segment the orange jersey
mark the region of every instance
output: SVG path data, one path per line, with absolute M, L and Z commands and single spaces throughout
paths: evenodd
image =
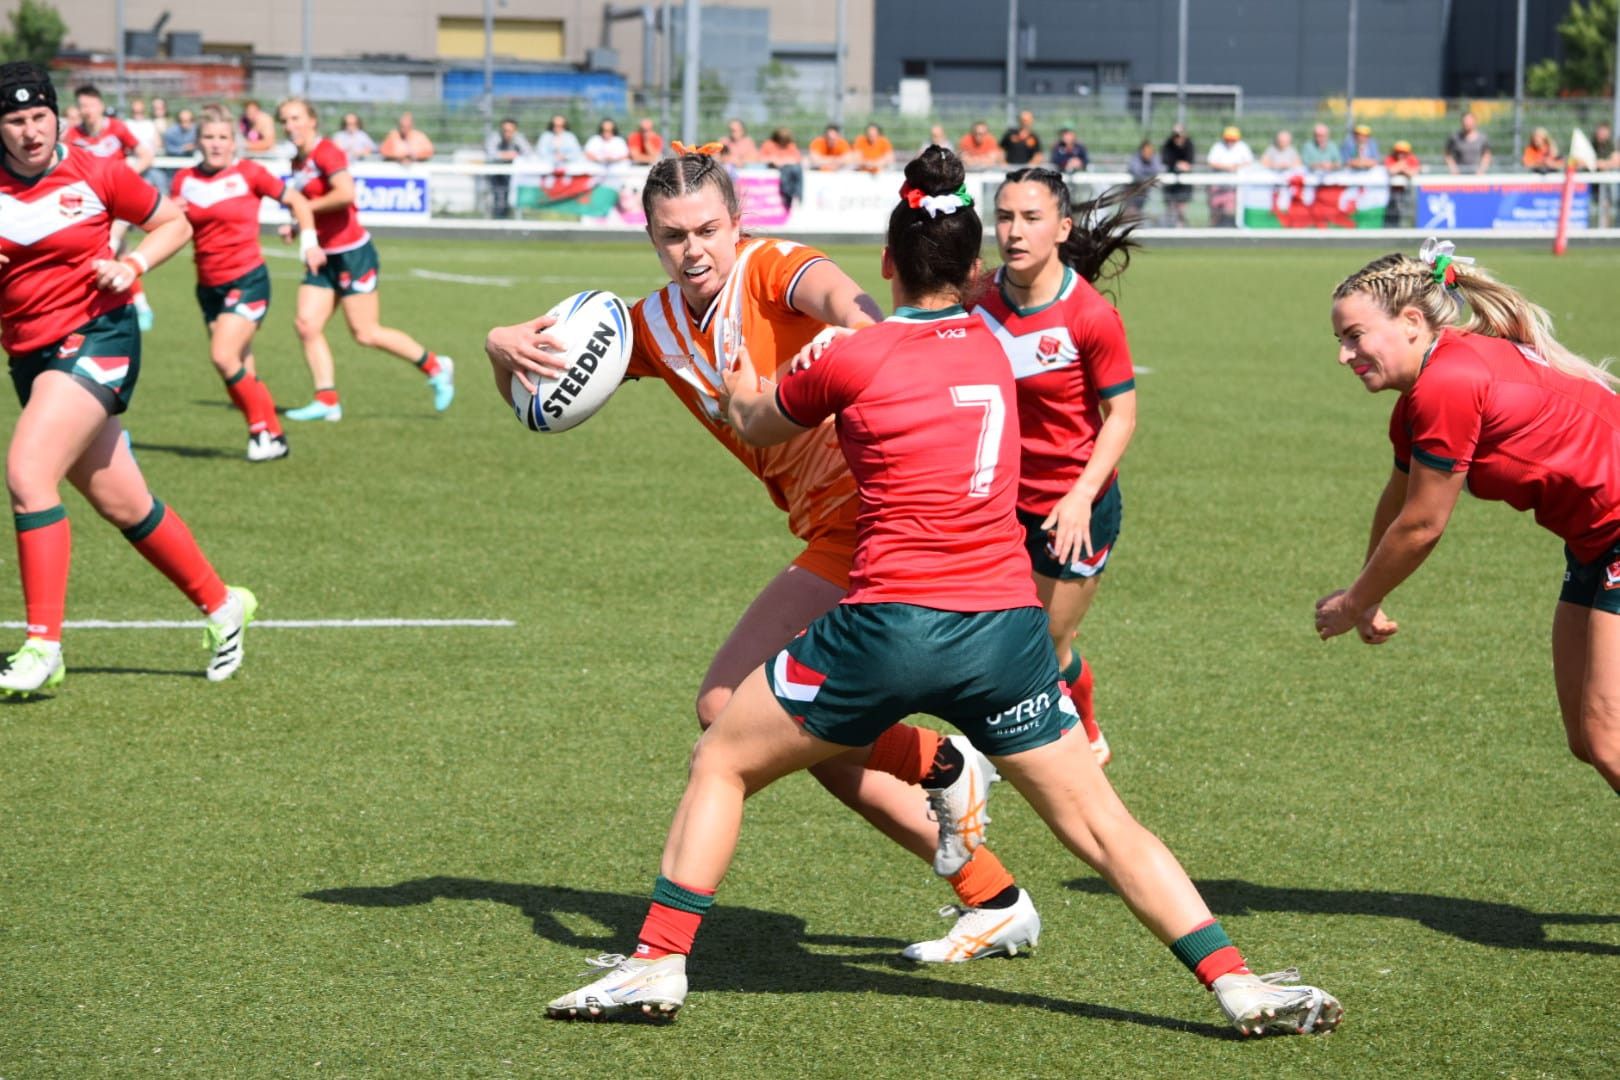
M 791 295 L 807 269 L 826 258 L 819 251 L 791 241 L 753 238 L 739 244 L 736 263 L 717 297 L 700 319 L 691 314 L 674 282 L 633 305 L 634 347 L 626 378 L 660 377 L 704 426 L 763 482 L 777 506 L 789 513 L 789 528 L 798 538 L 810 539 L 820 525 L 853 509 L 856 489 L 830 419 L 780 445 L 758 448 L 745 445 L 721 418 L 718 401 L 722 372 L 736 362 L 738 342 L 745 343 L 759 373 L 775 377 L 826 324 L 793 308 Z

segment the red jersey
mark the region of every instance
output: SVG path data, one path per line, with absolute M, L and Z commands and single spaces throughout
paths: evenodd
M 322 138 L 307 156 L 292 162 L 292 174 L 288 182 L 308 199 L 313 200 L 332 191 L 331 178 L 349 169 L 345 153 L 328 139 Z M 370 240 L 369 233 L 359 224 L 357 206 L 352 202 L 345 207 L 317 212 L 314 217 L 319 245 L 328 253 L 341 253 L 357 248 Z
M 1397 466 L 1409 472 L 1411 460 L 1447 472 L 1467 472 L 1467 487 L 1477 498 L 1503 501 L 1517 510 L 1534 512 L 1536 522 L 1561 537 L 1582 563 L 1597 560 L 1620 538 L 1620 397 L 1594 379 L 1557 372 L 1528 347 L 1490 336 L 1447 329 L 1442 332 L 1412 388 L 1399 397 L 1391 416 L 1390 430 Z
M 161 201 L 159 192 L 119 161 L 96 158 L 79 149 L 60 144 L 57 163 L 42 176 L 26 180 L 0 169 L 0 252 L 10 260 L 0 271 L 0 346 L 14 356 L 58 342 L 94 318 L 131 302 L 130 295 L 96 289 L 92 262 L 110 257 L 109 238 L 113 218 L 139 224 L 151 217 Z
M 1016 383 L 1021 440 L 1021 479 L 1017 506 L 1025 512 L 1045 516 L 1073 486 L 1088 463 L 1102 422 L 1101 402 L 1134 389 L 1134 371 L 1123 325 L 1117 310 L 1089 283 L 1065 266 L 1061 288 L 1051 303 L 1020 309 L 1008 299 L 1002 281 L 1003 271 L 998 269 L 974 310 L 992 331 L 1011 362 Z
M 1038 606 L 1022 529 L 1015 517 L 1019 441 L 1012 374 L 985 325 L 958 306 L 936 311 L 902 308 L 886 322 L 836 342 L 810 369 L 786 375 L 775 392 L 780 410 L 797 424 L 814 425 L 835 414 L 839 443 L 859 489 L 857 544 L 845 603 L 898 602 L 963 613 Z
M 101 134 L 91 135 L 82 123 L 69 129 L 68 140 L 74 147 L 84 150 L 96 157 L 121 160 L 137 151 L 139 142 L 122 121 L 115 117 L 106 117 Z
M 720 373 L 737 362 L 737 345 L 745 342 L 758 372 L 775 376 L 825 325 L 793 307 L 793 292 L 807 270 L 826 259 L 818 250 L 791 241 L 757 238 L 739 243 L 736 262 L 719 294 L 700 318 L 692 315 L 675 283 L 633 305 L 634 347 L 626 378 L 660 377 L 704 426 L 764 483 L 775 504 L 789 514 L 789 529 L 806 540 L 821 526 L 845 513 L 857 494 L 831 424 L 822 425 L 774 447 L 748 447 L 720 417 L 717 396 L 722 384 Z
M 221 285 L 240 277 L 264 262 L 259 243 L 259 214 L 261 198 L 281 199 L 286 185 L 255 161 L 239 160 L 211 174 L 198 165 L 181 170 L 173 178 L 171 195 L 184 201 L 185 213 L 194 230 L 193 244 L 199 284 L 206 286 Z

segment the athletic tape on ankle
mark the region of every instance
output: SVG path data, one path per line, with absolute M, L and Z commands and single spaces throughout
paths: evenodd
M 53 507 L 39 511 L 14 514 L 14 520 L 15 530 L 20 533 L 46 527 L 66 519 L 67 515 L 63 505 L 59 504 Z
M 712 907 L 714 900 L 713 893 L 703 893 L 686 888 L 660 875 L 655 881 L 652 897 L 653 902 L 678 910 L 700 915 L 704 914 Z
M 160 525 L 165 515 L 165 506 L 154 496 L 152 509 L 140 522 L 133 526 L 122 530 L 122 534 L 130 543 L 139 543 L 151 535 Z

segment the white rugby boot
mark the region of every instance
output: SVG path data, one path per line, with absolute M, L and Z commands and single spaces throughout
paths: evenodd
M 242 587 L 232 586 L 227 589 L 227 600 L 219 609 L 209 614 L 205 628 L 205 641 L 213 654 L 206 671 L 207 680 L 214 682 L 221 682 L 231 677 L 239 668 L 243 660 L 245 630 L 256 615 L 257 599 L 251 591 Z
M 963 768 L 955 782 L 943 789 L 924 788 L 932 813 L 938 824 L 938 841 L 933 865 L 936 875 L 949 877 L 961 870 L 985 839 L 985 830 L 991 819 L 987 812 L 989 786 L 1000 778 L 989 760 L 975 748 L 967 737 L 955 734 L 948 739 L 960 752 L 964 760 Z
M 0 673 L 0 693 L 12 696 L 28 695 L 60 685 L 65 677 L 65 670 L 60 643 L 40 638 L 29 637 L 18 651 L 7 657 L 6 666 Z
M 905 948 L 901 955 L 906 959 L 922 963 L 956 963 L 996 956 L 1016 956 L 1022 950 L 1036 948 L 1041 930 L 1041 920 L 1029 894 L 1020 887 L 1016 903 L 1009 908 L 966 908 L 956 905 L 946 905 L 939 910 L 940 917 L 957 919 L 950 931 L 940 939 L 915 943 Z
M 1227 974 L 1216 979 L 1212 988 L 1224 1013 L 1243 1035 L 1331 1033 L 1343 1018 L 1343 1007 L 1333 996 L 1317 987 L 1297 984 L 1300 973 L 1296 967 L 1260 976 L 1250 974 Z
M 587 985 L 553 1000 L 547 1005 L 547 1015 L 553 1019 L 566 1020 L 577 1019 L 602 1020 L 642 1015 L 655 1019 L 672 1019 L 684 1003 L 688 987 L 684 954 L 670 954 L 655 960 L 647 960 L 616 954 L 604 954 L 586 960 L 592 967 L 609 969 L 606 974 Z
M 250 435 L 247 445 L 246 457 L 249 462 L 264 462 L 287 457 L 290 451 L 284 435 L 273 435 L 267 431 L 260 431 Z

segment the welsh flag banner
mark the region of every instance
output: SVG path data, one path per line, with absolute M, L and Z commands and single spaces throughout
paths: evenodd
M 1382 228 L 1389 194 L 1387 170 L 1377 169 L 1309 174 L 1299 170 L 1284 173 L 1267 171 L 1243 172 L 1239 192 L 1242 227 L 1253 229 L 1292 228 L 1335 229 Z

